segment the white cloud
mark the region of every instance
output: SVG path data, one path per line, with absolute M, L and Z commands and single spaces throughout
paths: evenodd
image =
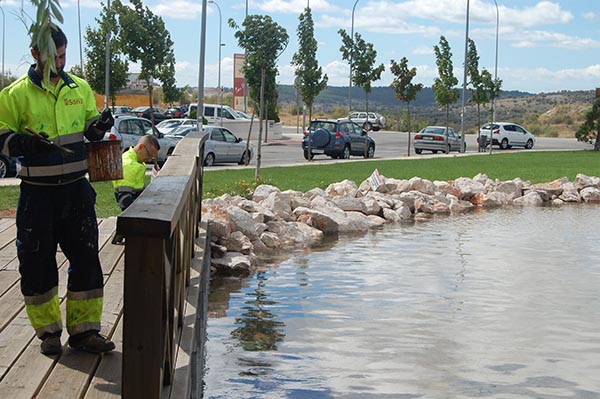
M 164 18 L 170 18 L 182 20 L 194 20 L 199 19 L 202 11 L 201 2 L 196 2 L 184 0 L 162 0 L 156 5 L 151 7 L 154 13 Z M 213 12 L 210 7 L 207 7 L 207 13 Z
M 598 18 L 598 14 L 597 14 L 593 12 L 588 12 L 583 15 L 584 19 L 588 20 L 589 21 L 594 21 Z
M 579 50 L 600 48 L 600 41 L 589 38 L 582 38 L 566 35 L 561 33 L 544 31 L 529 31 L 527 32 L 513 33 L 511 39 L 516 41 L 512 46 L 518 48 L 541 47 L 561 48 L 571 50 Z M 527 39 L 521 40 L 519 39 L 524 37 Z
M 421 46 L 419 47 L 413 48 L 411 51 L 412 54 L 419 55 L 434 55 L 433 46 Z
M 279 12 L 282 13 L 288 13 L 299 14 L 303 12 L 307 4 L 307 0 L 264 0 L 262 1 L 253 1 L 251 5 L 253 8 L 257 8 L 270 14 Z M 339 7 L 332 5 L 326 0 L 312 0 L 310 3 L 310 7 L 314 19 L 316 13 L 331 12 L 338 12 L 340 11 Z

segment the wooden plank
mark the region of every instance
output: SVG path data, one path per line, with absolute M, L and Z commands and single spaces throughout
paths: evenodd
M 16 236 L 17 230 L 16 224 L 12 224 L 12 225 L 0 232 L 0 250 L 2 250 L 6 247 L 11 246 L 15 246 L 14 241 L 16 240 Z M 0 266 L 2 263 L 1 258 L 0 260 Z
M 0 232 L 2 232 L 7 229 L 16 224 L 16 219 L 14 218 L 0 218 Z
M 195 348 L 195 324 L 198 300 L 201 282 L 200 273 L 202 265 L 202 251 L 197 247 L 196 257 L 192 263 L 192 267 L 190 271 L 191 282 L 187 291 L 183 316 L 184 324 L 178 342 L 175 361 L 175 371 L 172 384 L 163 388 L 163 398 L 189 398 L 192 389 L 191 372 L 190 367 L 191 355 Z
M 20 272 L 13 270 L 0 270 L 0 301 L 2 300 L 2 296 L 12 287 L 19 281 L 20 277 Z
M 124 399 L 133 398 L 158 399 L 162 389 L 163 375 L 164 322 L 166 309 L 163 300 L 165 294 L 165 274 L 163 269 L 165 264 L 165 246 L 163 240 L 144 237 L 128 236 L 125 254 L 125 290 L 123 344 L 123 351 L 126 355 L 123 360 L 123 387 L 122 394 Z
M 99 366 L 91 382 L 90 386 L 83 399 L 120 399 L 121 395 L 122 343 L 123 317 L 121 317 L 117 325 L 113 338 L 116 348 L 109 356 L 102 356 Z

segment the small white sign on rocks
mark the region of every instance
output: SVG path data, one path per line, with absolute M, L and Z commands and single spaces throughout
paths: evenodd
M 375 169 L 373 173 L 371 175 L 368 180 L 372 190 L 376 191 L 378 187 L 382 184 L 383 184 L 383 180 L 380 175 L 378 171 L 378 169 Z

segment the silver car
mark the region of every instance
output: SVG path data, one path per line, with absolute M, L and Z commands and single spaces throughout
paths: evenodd
M 178 142 L 175 138 L 166 137 L 154 127 L 150 121 L 144 118 L 126 115 L 114 115 L 114 125 L 111 130 L 105 133 L 104 140 L 121 140 L 121 146 L 123 150 L 136 145 L 140 137 L 147 134 L 154 135 L 158 140 L 161 147 L 157 156 L 157 161 L 160 165 L 165 162 L 167 157 L 173 152 Z
M 416 154 L 421 154 L 423 150 L 428 150 L 434 153 L 443 152 L 448 153 L 452 151 L 456 151 L 460 152 L 462 138 L 453 128 L 449 128 L 446 135 L 446 126 L 427 126 L 414 136 L 414 149 Z M 464 149 L 466 152 L 466 142 L 464 145 Z
M 373 112 L 368 112 L 368 118 L 366 112 L 353 112 L 349 114 L 347 119 L 349 119 L 358 124 L 364 129 L 368 131 L 372 130 L 375 131 L 385 128 L 386 123 L 386 119 L 383 115 Z
M 248 144 L 248 153 L 246 153 L 246 142 L 236 136 L 227 129 L 219 126 L 204 126 L 203 131 L 209 135 L 205 144 L 203 165 L 207 166 L 211 166 L 217 163 L 237 163 L 244 166 L 247 158 L 249 163 L 253 156 L 253 148 L 252 144 Z

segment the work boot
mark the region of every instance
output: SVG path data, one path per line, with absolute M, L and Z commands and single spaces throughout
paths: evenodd
M 115 349 L 115 344 L 107 338 L 101 335 L 96 330 L 92 330 L 79 334 L 73 335 L 69 337 L 69 345 L 72 349 L 84 351 L 92 353 L 102 353 L 111 351 Z
M 47 334 L 42 338 L 42 342 L 40 348 L 41 353 L 48 356 L 55 355 L 61 353 L 62 349 L 62 345 L 61 343 L 60 336 L 53 335 Z

